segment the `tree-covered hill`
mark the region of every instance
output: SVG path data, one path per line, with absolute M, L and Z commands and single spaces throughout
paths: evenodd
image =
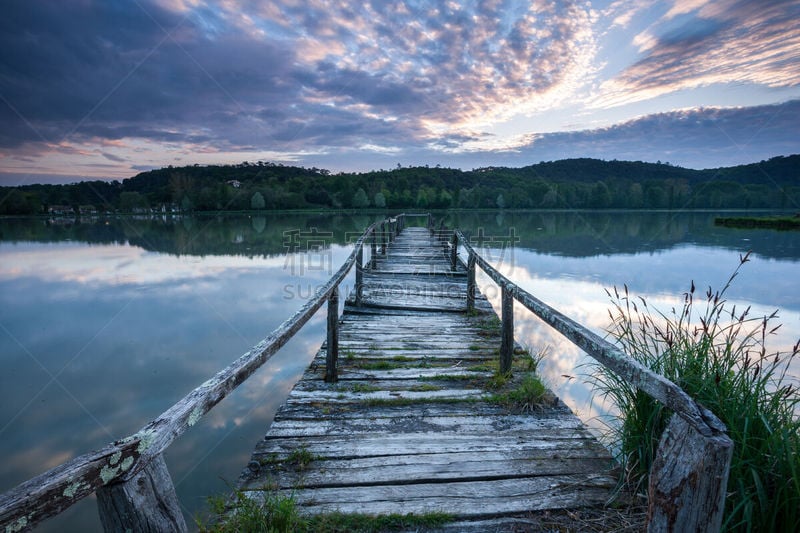
M 800 154 L 744 165 L 717 169 L 695 170 L 658 163 L 572 159 L 540 163 L 520 168 L 490 167 L 468 171 L 437 167 L 404 167 L 360 173 L 332 173 L 326 170 L 260 162 L 231 165 L 168 167 L 144 172 L 121 182 L 92 181 L 66 185 L 33 185 L 0 189 L 0 214 L 92 214 L 100 212 L 207 211 L 346 208 L 432 209 L 455 208 L 793 208 L 800 204 Z

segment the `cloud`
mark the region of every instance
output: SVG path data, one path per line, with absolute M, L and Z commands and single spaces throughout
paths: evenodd
M 634 43 L 644 55 L 617 76 L 603 83 L 598 97 L 592 104 L 598 107 L 611 107 L 652 98 L 681 90 L 728 83 L 747 83 L 774 88 L 800 86 L 800 2 L 772 0 L 755 3 L 744 0 L 676 0 L 666 14 L 652 26 L 636 36 Z
M 579 86 L 595 51 L 589 10 L 582 3 L 539 0 L 523 4 L 511 0 L 462 5 L 453 2 L 332 4 L 321 0 L 252 3 L 233 0 L 216 4 L 174 1 L 111 4 L 92 0 L 67 7 L 59 2 L 11 3 L 0 23 L 0 47 L 5 51 L 0 66 L 0 149 L 15 149 L 25 144 L 97 137 L 147 139 L 164 142 L 208 143 L 225 149 L 267 147 L 292 151 L 309 142 L 332 147 L 375 142 L 378 134 L 388 147 L 409 139 L 426 140 L 442 132 L 459 133 L 494 119 L 568 98 Z
M 777 105 L 736 108 L 696 108 L 649 115 L 605 128 L 545 134 L 536 137 L 531 143 L 519 147 L 510 159 L 519 164 L 526 164 L 543 159 L 555 159 L 570 157 L 592 157 L 604 159 L 639 160 L 651 161 L 660 160 L 694 168 L 708 168 L 748 163 L 776 156 L 800 152 L 800 99 Z

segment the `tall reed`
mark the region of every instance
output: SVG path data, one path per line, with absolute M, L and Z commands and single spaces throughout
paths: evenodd
M 632 296 L 626 287 L 607 292 L 612 302 L 608 332 L 626 354 L 671 380 L 721 419 L 734 443 L 723 528 L 730 531 L 800 531 L 800 397 L 796 381 L 786 375 L 787 370 L 800 351 L 800 341 L 788 352 L 767 353 L 766 342 L 781 326 L 773 326 L 778 311 L 766 316 L 752 316 L 750 307 L 738 310 L 726 300 L 726 293 L 750 255 L 744 255 L 721 291 L 709 289 L 696 300 L 695 282 L 683 296 L 682 308 L 665 313 L 650 307 L 644 298 Z M 619 406 L 619 420 L 610 422 L 608 435 L 624 466 L 626 481 L 638 488 L 645 487 L 661 434 L 672 412 L 647 395 L 633 388 L 618 376 L 601 366 L 595 366 L 592 375 L 595 392 Z

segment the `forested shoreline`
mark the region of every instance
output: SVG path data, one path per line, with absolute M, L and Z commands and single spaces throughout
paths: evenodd
M 490 167 L 468 171 L 439 167 L 404 167 L 360 173 L 332 173 L 324 169 L 299 167 L 263 162 L 228 165 L 169 167 L 144 172 L 122 181 L 87 181 L 64 185 L 27 185 L 16 187 L 0 187 L 0 215 L 133 213 L 311 209 L 417 208 L 428 209 L 467 208 L 623 209 L 762 208 L 786 209 L 800 205 L 800 155 L 792 155 L 746 165 L 714 169 L 696 170 L 660 163 L 571 159 L 540 163 L 520 168 Z

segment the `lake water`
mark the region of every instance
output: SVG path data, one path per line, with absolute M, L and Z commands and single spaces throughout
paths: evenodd
M 82 222 L 0 219 L 0 453 L 0 492 L 76 456 L 133 433 L 266 336 L 297 309 L 345 261 L 355 236 L 378 216 L 284 215 L 164 219 L 115 218 Z M 698 288 L 721 288 L 739 262 L 739 254 L 754 252 L 727 295 L 732 303 L 766 315 L 779 308 L 782 327 L 767 345 L 771 351 L 789 349 L 800 335 L 800 232 L 714 228 L 714 213 L 551 212 L 448 213 L 446 222 L 485 237 L 479 249 L 515 282 L 547 303 L 601 333 L 608 324 L 609 301 L 603 289 L 627 284 L 631 291 L 666 310 L 680 303 L 692 280 Z M 267 364 L 168 449 L 165 456 L 188 521 L 204 505 L 206 496 L 225 493 L 246 463 L 254 444 L 265 432 L 275 411 L 320 346 L 325 334 L 324 309 Z M 548 354 L 541 369 L 550 386 L 594 428 L 603 408 L 593 404 L 580 367 L 586 356 L 518 306 L 515 311 L 517 341 Z M 40 527 L 42 531 L 99 530 L 95 501 L 91 497 Z M 500 304 L 498 290 L 485 277 L 479 282 L 496 307 Z

